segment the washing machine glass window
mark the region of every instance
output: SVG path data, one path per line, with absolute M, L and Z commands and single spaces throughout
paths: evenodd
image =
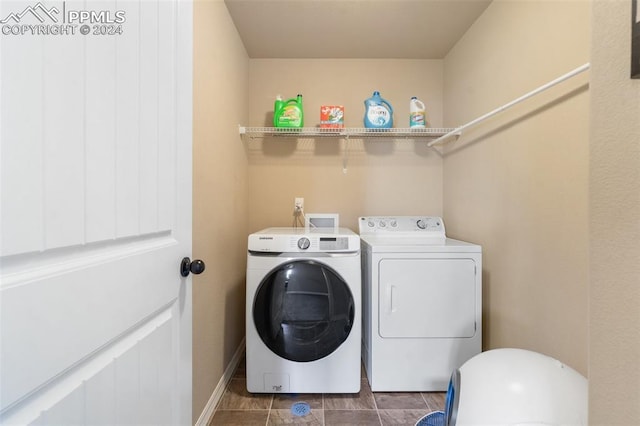
M 314 361 L 326 357 L 337 349 L 348 337 L 354 322 L 355 308 L 353 296 L 346 282 L 332 269 L 325 265 L 309 260 L 294 260 L 280 265 L 268 273 L 259 285 L 253 304 L 253 319 L 258 333 L 265 345 L 278 355 L 291 361 L 304 362 Z

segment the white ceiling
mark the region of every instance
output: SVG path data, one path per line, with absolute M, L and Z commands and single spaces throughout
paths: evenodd
M 393 58 L 416 59 L 442 59 L 488 6 L 492 0 L 224 0 L 250 58 Z

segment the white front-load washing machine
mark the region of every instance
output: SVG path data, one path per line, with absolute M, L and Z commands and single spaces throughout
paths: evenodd
M 480 246 L 446 237 L 443 220 L 437 217 L 384 217 L 360 217 L 359 230 L 362 244 L 363 284 L 363 340 L 362 357 L 372 391 L 446 391 L 452 372 L 473 356 L 481 352 L 482 338 L 482 255 Z
M 247 391 L 254 393 L 356 393 L 360 391 L 361 353 L 361 277 L 360 242 L 358 235 L 349 229 L 269 228 L 249 235 L 246 286 L 246 369 Z

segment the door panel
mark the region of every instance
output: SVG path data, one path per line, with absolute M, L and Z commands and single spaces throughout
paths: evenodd
M 140 228 L 140 232 L 145 233 L 157 230 L 158 220 L 157 208 L 158 204 L 158 135 L 158 78 L 160 54 L 145 58 L 139 62 L 140 70 L 140 75 L 145 77 L 139 80 L 140 105 L 138 114 L 139 118 L 140 133 L 149 137 L 139 139 L 140 152 L 138 157 L 140 162 L 139 184 L 142 189 L 139 193 L 140 201 Z M 140 4 L 139 48 L 141 52 L 158 52 L 158 3 L 145 1 Z
M 0 2 L 0 20 L 29 8 L 46 8 L 62 20 L 63 10 L 123 11 L 126 16 L 121 35 L 70 34 L 64 35 L 0 35 L 0 166 L 1 233 L 0 330 L 0 424 L 191 424 L 191 279 L 179 276 L 179 261 L 191 253 L 191 4 L 187 1 L 70 1 L 33 4 L 27 1 Z M 24 25 L 36 16 L 31 12 L 21 15 Z
M 41 146 L 43 162 L 43 196 L 42 205 L 44 228 L 44 250 L 75 245 L 84 243 L 85 217 L 84 213 L 85 197 L 84 127 L 85 117 L 84 99 L 86 98 L 85 69 L 86 55 L 83 37 L 62 37 L 40 36 L 43 44 L 42 93 L 36 104 L 43 110 L 43 129 Z M 83 9 L 83 3 L 76 0 L 68 2 L 66 6 L 73 9 Z M 21 130 L 10 125 L 9 134 L 13 136 Z M 15 42 L 16 38 L 8 39 L 3 37 L 2 42 Z M 18 58 L 16 65 L 24 62 L 26 58 Z M 4 128 L 6 120 L 2 120 Z M 20 79 L 17 84 L 23 84 Z
M 165 237 L 151 244 L 147 241 L 128 248 L 118 247 L 110 255 L 93 253 L 91 258 L 77 258 L 67 267 L 50 268 L 39 273 L 18 274 L 3 281 L 2 302 L 2 365 L 3 403 L 11 403 L 32 388 L 53 378 L 61 371 L 98 350 L 105 344 L 128 332 L 131 327 L 156 314 L 157 309 L 169 306 L 177 297 L 175 283 L 168 282 L 165 277 L 177 275 L 176 263 L 172 255 L 177 244 L 175 240 Z M 143 247 L 143 253 L 134 253 Z M 28 373 L 22 368 L 28 364 Z M 26 265 L 16 265 L 26 269 Z
M 100 84 L 85 84 L 86 95 L 85 100 L 87 106 L 84 110 L 86 115 L 85 138 L 86 178 L 85 205 L 87 222 L 85 240 L 89 242 L 103 241 L 114 237 L 116 224 L 113 218 L 117 191 L 115 186 L 116 178 L 116 128 L 123 123 L 116 119 L 116 111 L 122 106 L 116 104 L 116 75 L 113 70 L 113 64 L 118 62 L 121 45 L 118 38 L 111 37 L 102 37 L 91 40 L 92 48 L 85 50 L 86 60 L 86 81 L 99 81 Z M 115 5 L 115 3 L 101 2 L 96 4 L 107 10 Z
M 379 262 L 379 333 L 381 337 L 392 338 L 448 338 L 471 337 L 475 334 L 476 300 L 475 262 L 471 259 L 384 259 Z
M 85 385 L 85 395 L 86 401 L 85 405 L 87 413 L 86 418 L 97 419 L 96 426 L 108 426 L 117 424 L 116 409 L 116 392 L 103 393 L 104 389 L 116 389 L 115 384 L 115 363 L 111 363 L 106 367 L 102 369 L 90 380 Z
M 138 136 L 140 132 L 140 112 L 142 107 L 140 89 L 140 32 L 136 30 L 124 33 L 116 39 L 116 58 L 115 69 L 116 86 L 115 91 L 117 108 L 115 110 L 115 117 L 117 124 L 115 128 L 115 232 L 117 239 L 138 234 L 140 227 L 140 205 L 138 199 L 138 194 L 142 189 L 138 169 L 140 162 L 140 158 L 144 153 L 141 149 Z M 140 12 L 141 5 L 136 2 L 127 3 L 127 21 L 138 22 L 141 18 Z
M 2 100 L 0 114 L 0 139 L 2 143 L 2 149 L 0 153 L 1 187 L 0 223 L 1 227 L 0 249 L 3 256 L 43 249 L 43 234 L 44 230 L 43 211 L 43 183 L 44 177 L 43 158 L 44 110 L 33 106 L 40 104 L 43 94 L 44 43 L 40 37 L 23 37 L 17 42 L 8 42 L 4 34 L 0 39 L 0 95 Z M 21 176 L 20 185 L 8 184 L 4 177 Z M 10 8 L 8 3 L 2 1 L 0 5 L 0 16 L 4 17 Z M 30 65 L 21 67 L 12 65 L 26 61 Z M 7 81 L 24 81 L 24 84 L 6 84 Z M 7 143 L 9 138 L 16 138 L 15 143 Z

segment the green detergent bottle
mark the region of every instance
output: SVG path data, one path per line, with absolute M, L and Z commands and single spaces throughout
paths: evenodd
M 274 106 L 274 117 L 273 119 L 274 127 L 281 128 L 302 128 L 304 125 L 304 118 L 302 100 L 302 95 L 298 94 L 296 99 L 290 99 L 286 101 L 282 100 L 280 96 L 277 97 Z

